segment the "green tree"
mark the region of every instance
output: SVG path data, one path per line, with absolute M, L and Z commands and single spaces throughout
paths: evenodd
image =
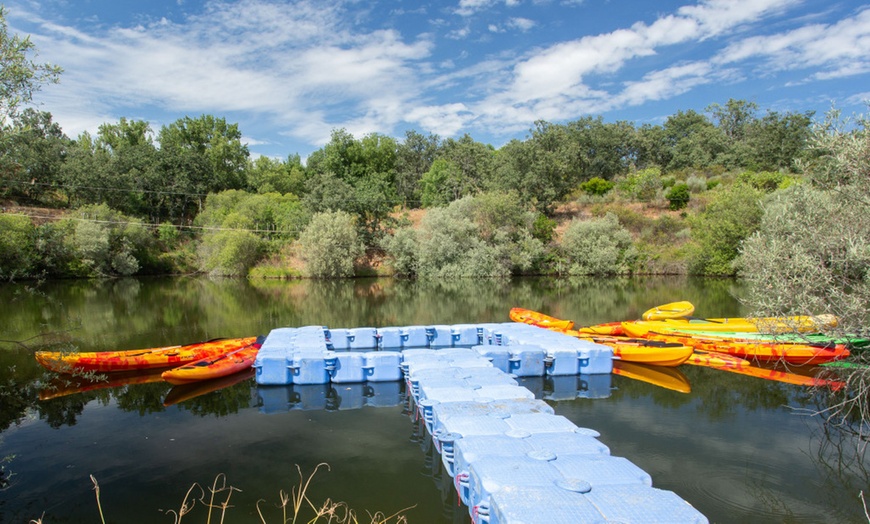
M 252 192 L 263 193 L 277 192 L 283 194 L 291 193 L 300 196 L 304 193 L 305 169 L 298 154 L 290 156 L 284 161 L 263 156 L 259 157 L 251 163 L 247 174 L 248 187 Z
M 539 121 L 528 140 L 524 141 L 513 140 L 501 148 L 496 155 L 496 167 L 490 187 L 502 191 L 516 191 L 521 195 L 524 202 L 547 214 L 551 214 L 557 202 L 565 197 L 579 180 L 580 172 L 577 162 L 579 147 L 565 126 L 555 125 Z
M 798 168 L 798 160 L 805 159 L 807 151 L 807 145 L 812 132 L 813 112 L 779 114 L 770 110 L 764 117 L 755 121 L 748 127 L 746 140 L 752 147 L 752 167 L 762 170 L 773 171 L 783 170 L 797 172 Z
M 440 158 L 433 162 L 428 172 L 423 175 L 421 182 L 422 189 L 421 198 L 422 207 L 445 206 L 457 198 L 461 191 L 461 172 L 457 166 L 448 160 Z
M 719 155 L 727 150 L 728 144 L 726 135 L 703 115 L 691 110 L 685 112 L 679 111 L 667 119 L 663 127 L 665 141 L 670 151 L 669 155 L 670 159 L 666 167 L 668 171 L 685 168 L 706 168 L 715 164 Z
M 397 196 L 405 207 L 417 208 L 421 206 L 421 181 L 424 175 L 428 172 L 440 150 L 440 138 L 436 135 L 430 134 L 426 136 L 409 129 L 405 136 L 405 140 L 398 145 L 396 157 L 396 177 L 395 181 Z
M 241 141 L 242 136 L 237 124 L 228 124 L 224 118 L 218 118 L 211 115 L 203 115 L 197 118 L 184 117 L 169 125 L 162 127 L 158 135 L 161 152 L 172 155 L 196 157 L 198 161 L 188 163 L 188 168 L 196 168 L 195 172 L 190 172 L 175 185 L 181 191 L 202 194 L 230 189 L 243 189 L 246 185 L 246 171 L 248 164 L 249 150 Z M 179 173 L 175 172 L 173 177 L 180 178 Z
M 0 193 L 15 198 L 23 198 L 29 201 L 39 201 L 46 197 L 51 197 L 61 181 L 61 170 L 66 154 L 68 140 L 57 123 L 53 122 L 51 114 L 28 108 L 20 113 L 5 139 L 0 141 L 2 159 L 4 188 L 0 189 Z
M 712 104 L 706 108 L 708 113 L 711 113 L 718 127 L 730 141 L 735 142 L 743 141 L 747 135 L 747 129 L 753 124 L 756 119 L 756 114 L 758 107 L 757 103 L 744 100 L 729 99 L 724 106 L 717 103 Z
M 62 69 L 58 66 L 47 63 L 37 63 L 33 58 L 37 53 L 35 45 L 28 36 L 22 37 L 16 34 L 9 34 L 5 8 L 0 7 L 0 122 L 4 126 L 16 120 L 20 109 L 31 102 L 35 93 L 39 91 L 44 85 L 58 82 Z
M 0 196 L 11 195 L 22 195 L 32 198 L 37 197 L 35 183 L 52 185 L 54 180 L 41 178 L 48 174 L 55 174 L 52 168 L 42 169 L 53 163 L 49 157 L 43 163 L 20 149 L 26 145 L 34 146 L 40 132 L 51 135 L 55 131 L 42 115 L 27 109 L 22 120 L 21 110 L 33 101 L 34 96 L 44 85 L 58 82 L 62 70 L 57 66 L 47 63 L 38 63 L 34 59 L 38 51 L 29 37 L 9 33 L 5 9 L 0 5 Z M 23 186 L 22 182 L 35 181 L 31 187 Z M 32 129 L 34 123 L 42 128 Z M 27 170 L 35 168 L 35 172 L 31 173 Z M 27 175 L 33 175 L 29 180 Z

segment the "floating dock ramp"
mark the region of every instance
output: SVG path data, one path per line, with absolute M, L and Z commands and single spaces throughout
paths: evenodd
M 612 456 L 596 430 L 578 427 L 518 382 L 517 378 L 588 376 L 609 376 L 612 370 L 612 349 L 533 326 L 516 323 L 337 329 L 316 326 L 274 329 L 265 340 L 254 365 L 261 396 L 270 397 L 268 386 L 365 383 L 375 386 L 404 380 L 415 409 L 473 521 L 481 524 L 584 523 L 707 523 L 707 518 L 673 492 L 653 488 L 651 476 L 627 459 Z

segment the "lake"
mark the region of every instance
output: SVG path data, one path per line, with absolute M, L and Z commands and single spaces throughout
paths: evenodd
M 299 484 L 298 466 L 306 477 L 323 462 L 308 489 L 312 501 L 344 501 L 367 522 L 366 512 L 405 513 L 410 523 L 464 523 L 470 521 L 425 434 L 406 402 L 402 384 L 260 388 L 249 378 L 210 393 L 175 389 L 153 376 L 135 377 L 140 382 L 68 393 L 69 384 L 50 378 L 35 362 L 32 352 L 45 346 L 93 351 L 176 345 L 219 337 L 264 335 L 276 327 L 315 325 L 342 327 L 507 322 L 510 307 L 521 306 L 585 325 L 634 318 L 652 306 L 678 300 L 691 300 L 700 315 L 714 317 L 742 316 L 740 284 L 732 280 L 678 278 L 459 280 L 440 284 L 378 279 L 327 281 L 212 280 L 201 277 L 4 284 L 0 288 L 0 442 L 0 522 L 100 522 L 91 475 L 98 480 L 103 513 L 109 522 L 172 522 L 192 484 L 208 490 L 218 476 L 234 488 L 224 522 L 259 522 L 258 508 L 268 522 L 282 522 L 278 494 Z M 870 486 L 858 444 L 848 435 L 825 427 L 819 417 L 806 415 L 823 407 L 822 395 L 802 387 L 700 367 L 680 366 L 680 376 L 692 389 L 686 394 L 622 376 L 603 377 L 604 398 L 584 398 L 582 380 L 527 379 L 523 383 L 578 426 L 595 428 L 613 455 L 626 457 L 651 474 L 655 487 L 674 491 L 715 522 L 867 522 L 859 493 Z M 207 510 L 198 504 L 183 521 L 205 522 Z M 224 501 L 226 489 L 215 500 Z

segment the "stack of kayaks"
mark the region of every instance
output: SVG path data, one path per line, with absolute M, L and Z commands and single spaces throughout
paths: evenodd
M 760 378 L 802 385 L 842 387 L 841 382 L 752 365 L 753 363 L 814 365 L 833 362 L 850 356 L 849 347 L 870 346 L 870 340 L 859 338 L 830 338 L 816 332 L 836 325 L 836 318 L 827 315 L 774 318 L 731 318 L 697 319 L 691 316 L 694 312 L 694 306 L 686 300 L 652 308 L 644 313 L 641 320 L 613 322 L 574 329 L 572 323 L 537 312 L 518 308 L 511 309 L 510 317 L 514 320 L 562 332 L 577 337 L 609 345 L 614 348 L 614 356 L 618 361 L 669 366 L 688 364 L 726 370 Z M 679 346 L 691 349 L 687 357 L 680 359 L 670 358 L 667 352 Z M 641 375 L 633 370 L 626 372 L 620 367 L 614 373 L 642 380 Z M 662 344 L 658 353 L 653 353 L 653 341 Z M 679 390 L 671 384 L 669 389 Z
M 194 344 L 122 351 L 88 352 L 74 353 L 39 351 L 35 354 L 36 360 L 48 370 L 63 374 L 91 373 L 112 373 L 107 383 L 114 383 L 113 377 L 122 375 L 124 380 L 117 383 L 135 383 L 136 379 L 130 374 L 140 373 L 150 381 L 162 379 L 173 384 L 187 384 L 230 376 L 251 368 L 264 337 L 249 337 L 229 339 L 217 339 Z
M 573 322 L 561 320 L 538 312 L 522 308 L 512 308 L 509 314 L 510 318 L 516 322 L 521 322 L 564 333 L 581 339 L 588 340 L 611 347 L 614 352 L 614 358 L 624 361 L 654 365 L 674 367 L 686 362 L 693 353 L 693 349 L 681 343 L 653 341 L 645 339 L 620 337 L 609 335 L 600 335 L 571 329 Z

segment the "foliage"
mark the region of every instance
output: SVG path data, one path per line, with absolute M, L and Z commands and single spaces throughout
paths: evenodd
M 694 174 L 689 176 L 686 180 L 686 184 L 691 194 L 692 193 L 699 193 L 704 191 L 708 189 L 708 182 L 706 176 Z
M 246 276 L 248 272 L 254 265 L 260 257 L 263 243 L 261 239 L 249 231 L 237 230 L 207 231 L 203 236 L 198 251 L 201 269 L 213 276 Z
M 739 252 L 743 240 L 756 231 L 760 223 L 763 212 L 761 204 L 761 192 L 747 184 L 738 183 L 731 185 L 717 187 L 712 200 L 703 211 L 691 221 L 693 240 L 696 246 L 690 258 L 689 271 L 694 274 L 719 275 L 734 275 L 736 271 L 733 263 Z
M 434 161 L 428 171 L 422 176 L 421 183 L 421 203 L 423 207 L 445 206 L 460 196 L 460 182 L 461 174 L 457 166 L 456 166 L 446 159 L 440 158 Z
M 626 196 L 633 199 L 644 202 L 652 200 L 662 188 L 661 170 L 656 167 L 651 167 L 628 174 L 616 184 L 617 189 Z
M 398 229 L 391 235 L 386 236 L 382 241 L 382 247 L 390 258 L 393 271 L 397 276 L 404 277 L 415 276 L 417 272 L 419 244 L 416 230 L 409 227 L 403 227 Z
M 111 209 L 105 204 L 85 206 L 77 210 L 66 219 L 72 223 L 72 236 L 68 239 L 68 243 L 76 259 L 72 272 L 80 276 L 94 277 L 107 276 L 128 276 L 137 273 L 145 260 L 154 249 L 152 234 L 145 228 L 142 222 Z
M 774 172 L 764 171 L 760 172 L 744 171 L 738 175 L 737 180 L 750 185 L 755 188 L 763 191 L 769 193 L 779 189 L 784 189 L 792 185 L 794 178 L 781 172 Z
M 308 276 L 322 278 L 339 278 L 353 276 L 355 260 L 364 254 L 364 246 L 358 237 L 354 215 L 341 211 L 316 213 L 299 238 L 300 250 L 300 255 L 306 263 L 305 271 Z
M 598 177 L 594 177 L 580 184 L 580 189 L 586 193 L 591 195 L 600 196 L 605 194 L 611 190 L 614 186 L 613 182 Z
M 571 275 L 601 275 L 630 273 L 637 256 L 630 233 L 621 226 L 616 215 L 609 213 L 602 218 L 595 218 L 588 220 L 571 220 L 562 237 L 560 247 L 567 266 L 567 273 Z
M 20 108 L 25 106 L 33 100 L 33 95 L 46 84 L 57 83 L 62 71 L 60 67 L 48 63 L 40 64 L 29 58 L 38 54 L 35 45 L 28 36 L 22 37 L 16 34 L 9 34 L 5 14 L 5 8 L 0 7 L 0 122 L 5 123 L 16 119 Z
M 30 276 L 36 265 L 35 228 L 28 217 L 0 214 L 0 280 L 12 280 L 16 278 Z
M 398 147 L 396 154 L 396 175 L 395 184 L 398 197 L 405 207 L 417 207 L 421 204 L 422 190 L 421 182 L 423 177 L 431 167 L 440 150 L 440 138 L 436 135 L 425 136 L 413 130 L 407 130 L 405 139 Z
M 831 313 L 838 316 L 842 332 L 866 332 L 870 319 L 870 238 L 870 182 L 867 175 L 870 164 L 870 133 L 867 120 L 862 117 L 855 122 L 842 120 L 837 112 L 831 112 L 825 121 L 815 126 L 810 142 L 811 152 L 817 158 L 803 166 L 805 175 L 814 183 L 797 185 L 777 194 L 766 208 L 758 232 L 748 240 L 741 256 L 741 273 L 750 284 L 751 292 L 747 299 L 753 310 L 772 314 L 811 313 Z
M 672 210 L 677 210 L 685 208 L 690 199 L 690 193 L 688 185 L 684 183 L 679 183 L 670 188 L 666 195 L 666 199 L 670 202 L 669 208 Z
M 250 190 L 257 193 L 271 193 L 276 192 L 282 194 L 292 193 L 300 197 L 304 192 L 305 169 L 302 165 L 300 156 L 296 154 L 288 157 L 286 161 L 261 156 L 249 164 L 247 171 L 247 183 Z

